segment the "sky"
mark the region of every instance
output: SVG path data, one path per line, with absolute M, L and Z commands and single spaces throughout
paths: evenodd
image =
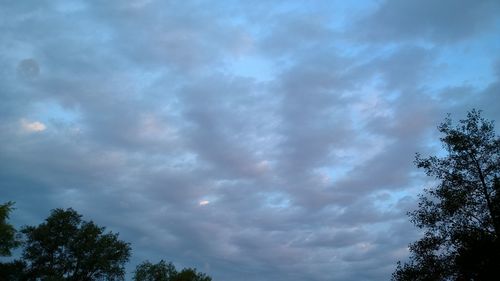
M 16 201 L 11 220 L 16 226 L 40 224 L 54 208 L 71 208 L 132 244 L 133 251 L 126 278 L 141 261 L 171 260 L 177 267 L 195 267 L 217 281 L 326 280 L 388 280 L 398 261 L 408 258 L 407 245 L 421 236 L 408 220 L 406 213 L 416 207 L 417 194 L 436 183 L 413 165 L 416 151 L 426 155 L 442 154 L 436 126 L 450 113 L 453 120 L 463 119 L 471 108 L 481 109 L 487 119 L 500 121 L 500 2 L 496 0 L 274 1 L 136 1 L 2 0 L 0 8 L 0 201 Z

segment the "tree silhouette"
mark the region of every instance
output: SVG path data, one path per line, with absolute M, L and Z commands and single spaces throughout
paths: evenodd
M 499 243 L 500 225 L 500 140 L 495 134 L 493 122 L 483 119 L 480 111 L 472 110 L 465 120 L 460 120 L 458 125 L 454 126 L 449 116 L 438 128 L 444 136 L 440 139 L 447 153 L 446 157 L 434 157 L 422 158 L 418 153 L 415 162 L 418 167 L 424 169 L 427 175 L 435 178 L 438 182 L 437 186 L 426 189 L 420 197 L 418 209 L 410 213 L 411 222 L 424 231 L 424 237 L 410 245 L 410 260 L 403 264 L 399 263 L 392 277 L 393 280 L 492 280 L 491 276 L 500 276 L 500 247 Z
M 27 263 L 27 275 L 30 280 L 69 280 L 73 281 L 100 280 L 124 280 L 124 264 L 128 261 L 131 249 L 129 244 L 119 240 L 118 235 L 110 232 L 105 234 L 105 228 L 97 226 L 91 221 L 83 221 L 81 217 L 77 212 L 71 209 L 58 209 L 52 210 L 50 216 L 41 224 L 35 227 L 31 226 L 25 227 L 21 231 L 26 237 L 23 258 Z
M 173 281 L 212 281 L 211 277 L 210 277 L 203 273 L 195 271 L 197 270 L 193 268 L 185 268 L 175 276 L 172 280 Z
M 10 212 L 12 211 L 14 203 L 12 202 L 8 202 L 0 205 L 0 256 L 11 256 L 11 250 L 16 247 L 19 246 L 20 242 L 16 237 L 16 230 L 11 224 L 7 222 L 9 218 Z
M 29 281 L 33 280 L 54 281 L 66 281 L 123 280 L 125 271 L 124 266 L 129 259 L 131 250 L 130 244 L 118 239 L 118 235 L 111 232 L 105 233 L 105 228 L 97 226 L 91 221 L 82 221 L 82 216 L 72 209 L 54 209 L 46 220 L 38 226 L 26 226 L 21 231 L 24 236 L 24 241 L 20 240 L 14 227 L 7 222 L 14 203 L 10 202 L 0 205 L 0 256 L 10 256 L 12 249 L 22 244 L 23 248 L 22 259 L 14 260 L 7 262 L 0 262 L 0 281 Z M 156 264 L 146 261 L 137 266 L 133 276 L 133 281 L 212 281 L 211 277 L 192 268 L 186 268 L 178 272 L 171 262 L 167 263 L 163 260 Z
M 136 281 L 212 281 L 211 277 L 210 277 L 203 273 L 199 272 L 192 268 L 185 268 L 179 272 L 177 271 L 175 267 L 171 262 L 167 263 L 162 260 L 156 264 L 146 261 L 137 266 L 134 275 L 133 280 Z
M 0 205 L 0 256 L 12 256 L 12 249 L 18 247 L 21 243 L 17 236 L 17 233 L 14 227 L 9 223 L 7 221 L 9 218 L 10 213 L 13 209 L 14 202 L 9 202 Z M 26 266 L 24 262 L 19 260 L 15 260 L 11 261 L 5 262 L 0 262 L 0 281 L 8 281 L 23 280 L 24 276 L 23 275 L 25 266 Z
M 161 259 L 160 263 L 154 264 L 150 263 L 152 262 L 146 261 L 138 265 L 135 270 L 133 280 L 136 281 L 170 281 L 177 275 L 177 271 L 175 267 L 171 262 L 167 263 Z

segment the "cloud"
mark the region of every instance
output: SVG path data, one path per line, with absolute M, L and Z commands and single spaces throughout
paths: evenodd
M 201 200 L 200 202 L 199 200 L 199 205 L 202 206 L 204 206 L 210 204 L 210 201 L 206 200 Z
M 23 130 L 27 131 L 28 132 L 41 132 L 46 130 L 46 125 L 41 122 L 37 121 L 33 121 L 31 122 L 25 119 L 21 119 L 20 123 Z
M 471 0 L 449 1 L 408 1 L 389 0 L 381 2 L 375 11 L 356 23 L 356 29 L 354 35 L 372 42 L 419 40 L 430 40 L 437 43 L 449 43 L 467 39 L 486 31 L 491 27 L 498 23 L 497 15 L 500 10 L 500 4 L 495 0 L 475 1 Z

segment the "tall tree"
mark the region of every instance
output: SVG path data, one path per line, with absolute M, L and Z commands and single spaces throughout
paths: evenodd
M 0 256 L 11 256 L 11 250 L 16 247 L 19 246 L 20 242 L 16 237 L 16 230 L 8 221 L 11 210 L 12 211 L 14 203 L 12 202 L 8 202 L 0 205 Z
M 473 110 L 455 126 L 449 117 L 437 128 L 443 135 L 441 141 L 447 153 L 445 157 L 434 156 L 423 158 L 417 154 L 415 164 L 420 168 L 424 169 L 427 175 L 437 179 L 437 185 L 426 189 L 420 197 L 418 209 L 410 213 L 411 222 L 424 231 L 423 238 L 410 245 L 410 260 L 403 264 L 399 263 L 392 277 L 393 280 L 492 280 L 491 276 L 500 276 L 500 179 L 500 139 L 495 133 L 493 122 L 483 119 L 480 111 Z
M 25 236 L 25 245 L 23 253 L 23 257 L 28 266 L 28 274 L 32 279 L 51 280 L 85 281 L 98 280 L 124 280 L 124 264 L 129 260 L 131 248 L 129 244 L 118 239 L 118 234 L 110 232 L 105 233 L 105 228 L 97 226 L 91 221 L 82 221 L 82 216 L 71 209 L 58 209 L 52 210 L 50 215 L 41 225 L 25 227 L 21 231 Z

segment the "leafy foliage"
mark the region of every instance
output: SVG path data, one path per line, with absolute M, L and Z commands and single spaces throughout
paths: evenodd
M 83 221 L 80 215 L 72 209 L 54 209 L 45 222 L 35 227 L 33 226 L 23 227 L 22 232 L 26 238 L 23 257 L 27 264 L 27 273 L 30 278 L 39 278 L 46 280 L 122 280 L 124 276 L 124 264 L 129 260 L 131 248 L 129 244 L 119 240 L 118 235 L 110 232 L 105 234 L 105 228 L 97 226 L 91 221 Z
M 6 221 L 9 219 L 10 212 L 12 211 L 14 203 L 12 202 L 8 202 L 0 205 L 0 256 L 11 256 L 11 250 L 16 247 L 20 245 L 20 241 L 16 237 L 16 231 L 14 227 Z
M 177 275 L 177 272 L 174 265 L 171 262 L 167 263 L 162 260 L 158 264 L 153 264 L 147 260 L 136 267 L 135 274 L 133 280 L 136 281 L 169 281 Z
M 211 281 L 212 279 L 204 273 L 198 272 L 193 268 L 185 268 L 175 276 L 172 280 L 173 281 Z
M 37 226 L 26 226 L 21 231 L 25 238 L 22 259 L 8 262 L 0 263 L 0 281 L 28 281 L 33 280 L 56 281 L 124 280 L 124 264 L 129 260 L 131 249 L 129 244 L 118 239 L 118 234 L 110 233 L 105 233 L 105 228 L 97 226 L 91 221 L 83 221 L 82 216 L 71 208 L 52 210 L 50 216 L 41 224 Z M 173 264 L 162 261 L 156 264 L 146 261 L 137 266 L 133 277 L 133 281 L 212 281 L 210 277 L 192 268 L 186 268 L 178 272 Z M 0 205 L 0 256 L 11 256 L 11 249 L 22 244 L 15 229 L 7 221 L 12 210 L 13 202 Z
M 25 275 L 26 264 L 24 261 L 20 260 L 15 260 L 8 262 L 4 263 L 0 263 L 0 281 L 23 281 L 28 280 L 26 274 Z
M 426 189 L 419 202 L 418 209 L 410 213 L 411 221 L 418 227 L 425 230 L 423 238 L 410 245 L 411 256 L 409 262 L 403 264 L 399 263 L 392 280 L 491 280 L 490 276 L 500 276 L 500 244 L 499 240 L 500 228 L 500 139 L 495 134 L 493 123 L 482 118 L 480 111 L 472 110 L 465 120 L 461 120 L 455 127 L 449 117 L 437 128 L 445 135 L 441 139 L 448 156 L 440 158 L 435 156 L 424 158 L 417 154 L 415 164 L 420 168 L 424 169 L 427 175 L 433 177 L 440 182 L 436 187 Z
M 186 268 L 179 272 L 178 272 L 175 267 L 171 262 L 167 263 L 162 260 L 156 264 L 146 261 L 137 266 L 133 279 L 135 281 L 211 281 L 212 279 L 204 273 L 198 272 L 194 269 L 190 268 Z
M 0 256 L 11 256 L 12 254 L 11 250 L 17 247 L 21 244 L 21 242 L 18 237 L 17 232 L 13 226 L 9 223 L 7 221 L 9 218 L 10 213 L 13 209 L 14 202 L 8 202 L 0 205 Z M 24 276 L 25 262 L 17 260 L 5 262 L 0 262 L 0 281 L 7 281 L 23 280 Z

